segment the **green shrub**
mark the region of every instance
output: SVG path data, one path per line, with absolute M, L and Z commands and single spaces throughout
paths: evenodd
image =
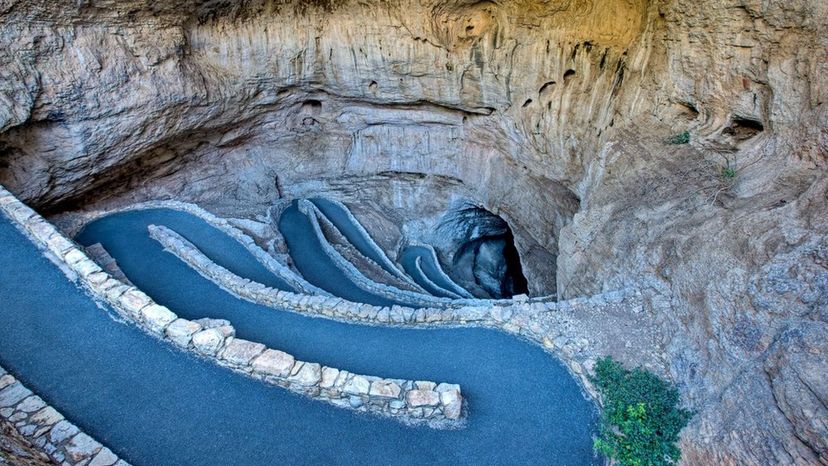
M 681 453 L 676 444 L 680 432 L 692 416 L 691 412 L 678 407 L 679 395 L 677 390 L 651 373 L 640 368 L 629 370 L 607 356 L 599 360 L 595 367 L 596 375 L 591 379 L 603 397 L 604 405 L 600 438 L 595 441 L 596 450 L 613 459 L 621 466 L 645 466 L 672 465 L 679 461 Z
M 667 139 L 667 143 L 675 145 L 688 144 L 690 141 L 690 135 L 689 131 L 684 131 L 684 132 L 676 134 Z
M 735 178 L 737 173 L 736 172 L 735 168 L 733 168 L 729 166 L 722 168 L 722 177 L 726 179 L 731 179 Z

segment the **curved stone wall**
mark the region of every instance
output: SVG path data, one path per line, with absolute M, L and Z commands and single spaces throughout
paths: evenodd
M 445 282 L 451 285 L 451 289 L 445 290 L 457 294 L 462 298 L 471 299 L 475 299 L 468 291 L 459 285 L 447 274 L 446 274 L 441 265 L 435 250 L 433 246 L 423 243 L 413 243 L 409 246 L 417 246 L 425 249 L 429 252 L 430 259 L 434 265 L 437 272 Z M 424 273 L 425 278 L 429 278 L 425 275 Z M 444 289 L 444 287 L 439 287 Z
M 312 202 L 305 200 L 299 200 L 299 209 L 309 220 L 320 243 L 325 252 L 339 269 L 349 277 L 356 285 L 364 290 L 376 295 L 395 300 L 403 299 L 408 302 L 419 305 L 428 306 L 443 306 L 451 304 L 451 300 L 420 293 L 413 292 L 375 282 L 366 277 L 338 251 L 332 246 L 323 233 L 320 221 L 324 216 Z
M 612 345 L 631 327 L 656 339 L 658 333 L 651 327 L 649 314 L 644 312 L 646 299 L 639 291 L 626 289 L 562 302 L 502 301 L 479 305 L 462 304 L 462 300 L 455 300 L 455 306 L 413 308 L 400 306 L 384 307 L 352 302 L 340 298 L 302 295 L 274 289 L 238 276 L 211 261 L 191 243 L 168 228 L 150 225 L 151 236 L 203 276 L 239 298 L 270 307 L 348 322 L 358 322 L 376 325 L 409 326 L 483 326 L 499 329 L 530 340 L 552 352 L 564 362 L 592 396 L 596 394 L 587 375 L 598 356 L 620 351 Z M 653 347 L 637 347 L 624 343 L 624 351 L 654 351 Z M 609 336 L 597 330 L 599 322 L 608 325 L 613 334 Z M 630 315 L 635 316 L 635 324 L 630 323 Z
M 256 259 L 272 273 L 303 293 L 331 296 L 327 292 L 309 283 L 305 279 L 285 265 L 281 263 L 266 251 L 257 245 L 254 240 L 228 221 L 209 212 L 194 204 L 170 200 L 164 201 L 151 201 L 132 204 L 109 210 L 86 211 L 76 215 L 65 216 L 62 220 L 66 223 L 63 228 L 70 236 L 76 234 L 85 224 L 108 214 L 119 212 L 156 208 L 167 208 L 187 212 L 200 218 L 212 226 L 222 231 L 245 247 Z
M 236 296 L 261 305 L 343 321 L 381 325 L 492 326 L 532 341 L 558 357 L 581 383 L 587 393 L 596 396 L 588 374 L 597 358 L 606 355 L 650 361 L 645 367 L 662 375 L 668 375 L 663 347 L 653 343 L 664 339 L 657 325 L 658 311 L 668 305 L 662 302 L 648 290 L 622 289 L 564 301 L 557 301 L 552 297 L 525 298 L 506 300 L 454 300 L 445 308 L 428 307 L 415 309 L 398 306 L 384 308 L 328 296 L 296 294 L 273 289 L 237 276 L 215 265 L 209 259 L 193 260 L 186 257 L 204 256 L 193 246 L 188 253 L 178 255 L 201 274 Z M 114 212 L 153 207 L 176 208 L 200 217 L 235 238 L 246 235 L 228 223 L 196 205 L 172 201 L 152 201 L 108 211 L 79 212 L 66 219 L 69 231 L 78 231 L 85 222 Z M 248 239 L 239 241 L 253 251 L 268 255 Z M 632 329 L 643 338 L 630 340 L 628 332 Z M 186 241 L 170 250 L 182 248 Z
M 454 384 L 388 379 L 356 374 L 310 362 L 296 360 L 292 355 L 235 337 L 235 331 L 228 321 L 211 319 L 192 321 L 180 318 L 166 307 L 158 305 L 146 294 L 113 278 L 96 264 L 80 249 L 35 212 L 0 186 L 0 209 L 40 248 L 48 251 L 73 274 L 76 281 L 87 289 L 98 299 L 108 304 L 121 315 L 152 335 L 220 365 L 254 378 L 345 408 L 389 416 L 411 423 L 425 422 L 436 428 L 457 427 L 461 418 L 463 401 L 460 387 Z
M 385 251 L 380 247 L 358 219 L 356 218 L 348 207 L 342 203 L 334 199 L 325 199 L 326 202 L 330 202 L 343 211 L 343 212 L 362 238 L 366 241 L 367 245 L 371 249 L 376 260 L 366 255 L 366 259 L 371 260 L 384 269 L 398 278 L 407 282 L 412 285 L 417 286 L 387 255 Z M 315 200 L 309 200 L 314 204 L 319 212 L 326 217 Z M 329 219 L 334 227 L 339 229 L 335 222 Z
M 250 251 L 255 258 L 272 272 L 280 276 L 280 271 L 285 270 L 304 282 L 302 286 L 309 289 L 308 294 L 324 296 L 331 296 L 329 293 L 316 287 L 278 261 L 266 251 L 260 247 L 246 234 L 226 220 L 192 203 L 169 200 L 155 200 L 125 205 L 115 208 L 103 210 L 88 210 L 65 213 L 61 215 L 58 222 L 63 230 L 70 236 L 77 233 L 86 224 L 96 219 L 113 213 L 154 208 L 165 208 L 182 211 L 197 216 L 214 227 L 223 231 Z M 474 298 L 468 299 L 450 300 L 452 305 L 461 306 L 481 306 L 489 304 L 507 306 L 517 303 L 546 303 L 556 301 L 555 296 L 539 296 L 525 299 L 521 297 L 516 297 L 512 299 L 482 299 Z
M 453 292 L 441 287 L 429 278 L 425 272 L 422 267 L 422 257 L 416 257 L 413 265 L 414 267 L 414 272 L 419 279 L 423 281 L 423 285 L 430 288 L 434 289 L 450 298 L 459 300 L 460 296 Z
M 381 263 L 368 256 L 344 234 L 328 216 L 319 210 L 322 215 L 318 215 L 317 219 L 326 240 L 332 246 L 349 262 L 355 266 L 369 280 L 403 290 L 429 295 L 428 291 L 422 287 L 405 273 L 401 279 L 397 274 L 389 272 Z
M 80 430 L 77 426 L 65 419 L 63 415 L 27 388 L 0 365 L 0 418 L 12 425 L 23 438 L 30 442 L 32 446 L 45 453 L 54 464 L 101 466 L 129 466 L 129 463 L 122 460 L 108 448 Z
M 431 307 L 415 308 L 399 306 L 384 307 L 348 301 L 340 298 L 297 294 L 275 289 L 239 276 L 213 262 L 189 241 L 168 228 L 161 226 L 150 225 L 149 230 L 150 236 L 161 243 L 167 251 L 174 254 L 203 276 L 240 298 L 259 304 L 302 313 L 309 313 L 351 322 L 355 321 L 376 324 L 391 324 L 404 325 L 452 323 L 484 322 L 489 308 L 485 306 L 476 307 L 479 311 L 473 312 L 471 307 L 459 305 L 455 307 Z

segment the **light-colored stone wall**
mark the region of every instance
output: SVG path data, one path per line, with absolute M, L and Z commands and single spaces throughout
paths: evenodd
M 84 225 L 97 219 L 113 213 L 155 208 L 164 208 L 186 212 L 200 218 L 214 227 L 222 231 L 245 247 L 255 258 L 273 273 L 281 277 L 283 273 L 293 275 L 303 282 L 302 286 L 308 294 L 326 296 L 331 297 L 330 293 L 313 286 L 277 260 L 270 254 L 255 243 L 249 236 L 226 220 L 192 203 L 170 200 L 155 200 L 122 205 L 111 209 L 99 210 L 88 210 L 64 213 L 59 219 L 60 229 L 70 236 L 74 235 L 82 229 Z M 556 296 L 539 296 L 526 299 L 519 298 L 511 299 L 479 299 L 475 298 L 454 300 L 448 300 L 448 305 L 455 306 L 481 306 L 496 305 L 507 306 L 529 302 L 534 303 L 547 303 L 556 301 Z
M 350 280 L 360 288 L 371 293 L 388 299 L 406 302 L 423 306 L 443 306 L 451 304 L 452 300 L 406 290 L 376 282 L 369 279 L 364 275 L 335 248 L 324 235 L 320 221 L 324 216 L 312 202 L 305 200 L 299 200 L 299 211 L 307 217 L 319 242 L 325 253 L 332 261 L 338 269 L 344 273 Z
M 441 267 L 439 259 L 433 246 L 429 244 L 415 242 L 410 244 L 413 246 L 418 246 L 427 249 L 432 262 L 436 265 L 437 272 L 445 282 L 449 284 L 451 289 L 445 290 L 464 298 L 474 298 L 469 292 L 454 281 Z M 421 261 L 418 257 L 416 261 L 416 266 L 421 269 Z M 423 278 L 428 279 L 425 273 L 423 271 Z M 442 286 L 433 284 L 439 288 L 444 289 Z M 544 297 L 547 299 L 551 299 L 553 297 Z
M 379 262 L 385 262 L 386 258 L 378 262 L 365 254 L 356 247 L 325 214 L 317 216 L 318 222 L 326 239 L 347 261 L 355 266 L 361 274 L 365 275 L 371 281 L 422 294 L 429 294 L 426 290 L 406 274 L 402 275 L 406 278 L 401 278 L 385 269 Z
M 83 226 L 93 220 L 112 213 L 155 208 L 165 208 L 187 212 L 200 218 L 212 226 L 222 231 L 245 247 L 254 257 L 259 262 L 272 273 L 301 292 L 329 296 L 327 292 L 309 283 L 302 277 L 280 262 L 256 244 L 254 240 L 225 219 L 218 217 L 207 211 L 193 204 L 169 200 L 170 201 L 152 201 L 128 205 L 121 208 L 105 211 L 98 211 L 84 212 L 78 215 L 70 215 L 63 218 L 64 225 L 62 229 L 70 236 L 78 233 Z
M 429 307 L 414 309 L 400 306 L 380 307 L 347 301 L 337 297 L 299 294 L 270 289 L 262 285 L 237 276 L 213 263 L 185 240 L 171 243 L 170 251 L 176 253 L 204 276 L 240 298 L 266 306 L 343 321 L 380 325 L 455 326 L 487 326 L 503 330 L 540 345 L 562 361 L 590 396 L 596 396 L 588 374 L 599 356 L 611 355 L 619 359 L 644 361 L 643 366 L 663 376 L 668 376 L 666 353 L 660 343 L 664 339 L 656 325 L 659 314 L 666 305 L 655 296 L 628 287 L 587 297 L 557 302 L 554 297 L 518 298 L 507 300 L 454 300 L 444 308 Z M 152 201 L 119 207 L 110 211 L 84 211 L 65 216 L 63 220 L 68 231 L 77 231 L 86 223 L 111 213 L 139 209 L 161 207 L 181 210 L 197 216 L 236 239 L 262 261 L 276 261 L 273 257 L 253 243 L 246 235 L 228 222 L 193 204 L 174 201 Z M 629 338 L 632 331 L 637 335 L 635 339 Z
M 562 360 L 592 396 L 596 395 L 588 376 L 597 357 L 619 351 L 612 346 L 620 342 L 627 351 L 654 351 L 658 348 L 637 348 L 623 340 L 623 334 L 631 329 L 657 340 L 658 333 L 648 325 L 648 313 L 644 312 L 645 298 L 637 290 L 621 290 L 583 298 L 559 302 L 542 302 L 506 300 L 479 305 L 460 304 L 462 300 L 456 300 L 456 306 L 412 308 L 401 306 L 384 307 L 352 302 L 335 297 L 301 295 L 274 289 L 238 276 L 213 262 L 187 240 L 168 228 L 152 225 L 148 228 L 150 236 L 160 242 L 166 250 L 180 258 L 200 274 L 241 299 L 269 307 L 348 322 L 357 322 L 375 325 L 408 326 L 480 326 L 498 329 L 527 339 L 552 352 Z M 650 367 L 658 372 L 662 368 Z
M 389 416 L 408 423 L 424 422 L 435 429 L 460 426 L 463 400 L 460 387 L 456 384 L 390 379 L 356 374 L 310 362 L 296 360 L 292 355 L 235 337 L 235 330 L 228 321 L 213 319 L 202 319 L 195 321 L 180 318 L 166 307 L 159 305 L 139 289 L 116 280 L 104 271 L 79 248 L 33 210 L 0 187 L 0 210 L 19 226 L 37 246 L 51 253 L 71 271 L 78 283 L 87 289 L 97 298 L 113 307 L 119 314 L 154 336 L 222 366 L 263 381 L 345 408 Z
M 419 288 L 419 285 L 411 280 L 405 272 L 390 259 L 386 253 L 376 242 L 370 233 L 364 227 L 360 221 L 356 218 L 348 207 L 342 203 L 334 199 L 327 199 L 327 201 L 336 205 L 345 213 L 349 221 L 364 239 L 369 246 L 374 252 L 381 262 L 376 264 L 384 269 L 398 278 L 407 282 L 411 285 Z M 321 210 L 317 208 L 316 210 L 320 211 L 320 218 L 326 216 L 321 214 Z M 374 260 L 366 256 L 365 259 L 372 261 Z
M 102 466 L 130 466 L 120 458 L 108 448 L 80 430 L 77 426 L 65 419 L 63 415 L 26 387 L 2 367 L 0 367 L 0 418 L 14 426 L 18 433 L 34 447 L 43 452 L 56 464 L 69 465 Z

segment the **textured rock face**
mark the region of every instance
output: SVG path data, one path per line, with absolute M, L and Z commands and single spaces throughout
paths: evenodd
M 620 351 L 615 356 L 631 364 L 644 364 L 678 382 L 687 403 L 699 412 L 682 436 L 685 462 L 696 464 L 828 464 L 826 328 L 828 319 L 828 162 L 827 3 L 819 0 L 770 1 L 718 0 L 569 0 L 345 2 L 248 2 L 225 6 L 184 2 L 46 2 L 14 0 L 0 4 L 0 182 L 35 206 L 52 210 L 170 196 L 239 217 L 261 214 L 279 198 L 323 193 L 364 206 L 356 212 L 386 249 L 435 225 L 443 213 L 468 200 L 505 219 L 510 224 L 532 294 L 556 291 L 565 299 L 630 285 L 651 291 L 654 320 L 662 331 L 651 343 L 663 356 L 642 361 Z M 664 140 L 688 130 L 691 144 L 670 146 Z

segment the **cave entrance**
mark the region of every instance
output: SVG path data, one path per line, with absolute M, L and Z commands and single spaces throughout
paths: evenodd
M 459 284 L 477 296 L 487 298 L 503 299 L 528 292 L 528 283 L 523 273 L 520 257 L 514 241 L 514 236 L 507 222 L 500 217 L 479 206 L 467 205 L 447 213 L 438 228 L 442 236 L 451 238 L 452 249 L 449 273 Z

